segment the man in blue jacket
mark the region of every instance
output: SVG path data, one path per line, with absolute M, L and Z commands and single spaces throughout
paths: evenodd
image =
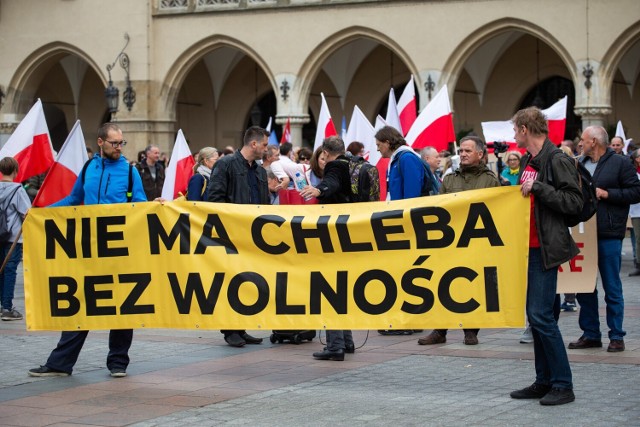
M 130 202 L 143 202 L 147 201 L 139 174 L 122 155 L 121 151 L 126 144 L 119 127 L 113 123 L 105 123 L 98 130 L 98 144 L 100 152 L 89 161 L 76 181 L 70 195 L 50 206 L 66 206 L 121 203 Z M 89 331 L 64 331 L 56 347 L 51 353 L 45 365 L 30 370 L 28 375 L 36 377 L 67 376 L 71 374 Z M 111 330 L 109 336 L 109 352 L 107 358 L 107 366 L 111 376 L 117 378 L 126 376 L 126 370 L 129 363 L 128 351 L 132 343 L 133 329 Z
M 640 183 L 633 165 L 626 156 L 616 154 L 609 146 L 609 140 L 605 129 L 599 126 L 589 126 L 582 134 L 583 157 L 581 161 L 592 175 L 598 200 L 597 223 L 598 267 L 605 296 L 607 321 L 610 342 L 607 352 L 620 352 L 625 350 L 624 337 L 627 333 L 623 330 L 624 302 L 622 284 L 620 276 L 622 242 L 625 236 L 629 205 L 640 202 Z M 598 306 L 597 289 L 593 292 L 578 294 L 577 299 L 580 305 L 579 325 L 583 333 L 579 339 L 569 344 L 569 349 L 579 349 L 602 347 Z

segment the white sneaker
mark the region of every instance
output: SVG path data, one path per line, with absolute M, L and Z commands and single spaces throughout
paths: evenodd
M 525 344 L 533 343 L 533 337 L 532 333 L 531 328 L 530 326 L 527 326 L 525 330 L 524 330 L 522 334 L 519 342 Z

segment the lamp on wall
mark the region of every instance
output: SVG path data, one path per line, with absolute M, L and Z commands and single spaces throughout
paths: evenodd
M 119 61 L 121 67 L 125 70 L 125 82 L 126 86 L 123 96 L 123 101 L 130 112 L 136 100 L 136 93 L 131 85 L 129 69 L 130 63 L 128 55 L 124 52 L 130 40 L 128 33 L 125 33 L 126 44 L 117 56 L 112 64 L 108 64 L 106 67 L 109 79 L 107 87 L 105 89 L 105 96 L 109 113 L 114 114 L 118 111 L 119 97 L 119 92 L 118 88 L 114 86 L 111 76 L 111 71 Z

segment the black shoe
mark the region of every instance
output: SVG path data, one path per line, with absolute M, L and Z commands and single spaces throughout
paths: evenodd
M 609 345 L 607 349 L 607 352 L 621 352 L 625 350 L 625 344 L 623 339 L 611 339 Z
M 28 371 L 28 375 L 34 377 L 44 377 L 65 376 L 69 376 L 69 373 L 53 369 L 43 365 L 42 364 L 39 368 L 35 368 Z
M 397 335 L 411 335 L 413 334 L 413 330 L 378 330 L 378 334 L 386 336 Z
M 241 337 L 246 343 L 247 344 L 260 344 L 264 341 L 263 340 L 262 338 L 257 338 L 250 335 L 245 332 Z
M 575 400 L 575 395 L 571 389 L 562 389 L 553 387 L 540 401 L 540 405 L 560 405 L 572 402 Z
M 539 399 L 543 397 L 549 393 L 552 389 L 550 385 L 545 385 L 534 383 L 532 385 L 523 389 L 511 392 L 510 397 L 514 399 Z
M 224 338 L 227 343 L 231 346 L 236 347 L 243 347 L 246 343 L 244 339 L 237 333 L 232 333 Z
M 355 351 L 355 345 L 352 343 L 347 343 L 346 345 L 345 343 L 345 348 L 344 352 L 349 354 L 353 354 Z
M 344 359 L 344 354 L 345 354 L 344 350 L 339 350 L 335 351 L 323 350 L 325 351 L 313 353 L 313 357 L 316 359 L 320 360 L 324 360 L 343 361 Z

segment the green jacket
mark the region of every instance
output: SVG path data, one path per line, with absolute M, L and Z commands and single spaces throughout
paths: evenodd
M 440 190 L 440 194 L 452 193 L 469 190 L 497 187 L 501 185 L 497 177 L 494 172 L 487 168 L 483 163 L 479 165 L 461 168 L 453 173 L 445 176 Z

